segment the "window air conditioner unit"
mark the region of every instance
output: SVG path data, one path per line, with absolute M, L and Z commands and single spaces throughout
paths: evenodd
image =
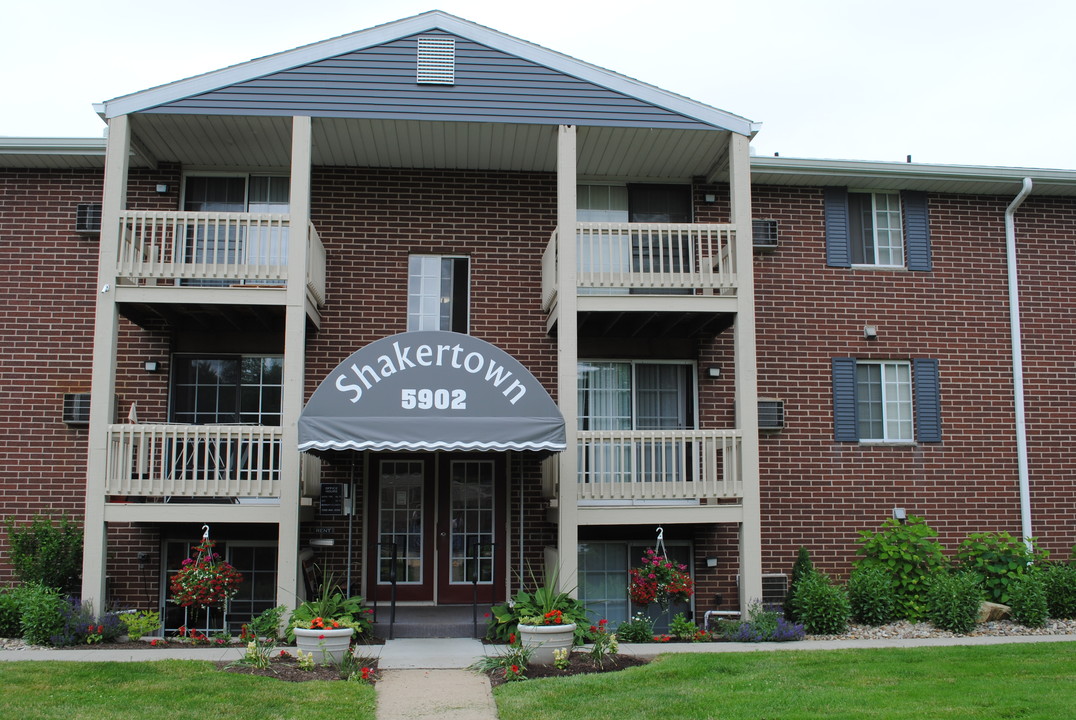
M 788 587 L 788 577 L 784 574 L 762 574 L 762 604 L 765 606 L 772 606 L 783 605 Z
M 77 233 L 82 234 L 100 234 L 101 226 L 102 208 L 101 204 L 78 204 L 76 210 L 76 219 L 75 228 Z
M 63 422 L 69 425 L 88 425 L 90 418 L 90 393 L 66 393 L 63 397 L 63 403 L 62 418 Z
M 778 224 L 777 220 L 767 219 L 752 219 L 753 248 L 760 251 L 775 250 L 778 246 Z
M 760 430 L 779 430 L 784 428 L 785 424 L 783 401 L 774 399 L 760 399 L 758 403 L 758 426 Z

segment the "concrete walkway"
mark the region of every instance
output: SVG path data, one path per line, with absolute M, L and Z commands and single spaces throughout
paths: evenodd
M 382 645 L 371 645 L 359 650 L 359 654 L 377 658 L 382 677 L 377 686 L 378 701 L 377 720 L 496 720 L 497 716 L 489 682 L 485 676 L 465 669 L 486 653 L 487 646 L 472 639 L 397 639 Z M 621 653 L 650 658 L 663 653 L 777 652 L 869 648 L 887 648 L 996 645 L 1017 643 L 1076 642 L 1075 635 L 993 636 L 919 639 L 882 639 L 807 641 L 780 643 L 621 644 Z M 171 648 L 127 650 L 0 650 L 0 661 L 38 660 L 131 662 L 170 659 L 190 659 L 212 661 L 231 661 L 242 656 L 244 648 Z

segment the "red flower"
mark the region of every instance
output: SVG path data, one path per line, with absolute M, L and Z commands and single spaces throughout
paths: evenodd
M 510 633 L 509 638 L 509 643 L 510 645 L 514 645 L 516 641 L 516 637 L 515 633 Z
M 325 639 L 326 636 L 323 634 L 322 634 L 318 636 L 319 640 L 321 640 Z
M 511 667 L 511 671 L 518 674 L 520 670 L 518 665 L 513 664 Z

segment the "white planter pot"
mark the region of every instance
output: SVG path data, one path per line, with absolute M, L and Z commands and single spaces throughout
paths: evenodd
M 546 665 L 552 664 L 554 660 L 553 651 L 564 648 L 572 648 L 574 644 L 574 638 L 575 624 L 559 625 L 546 625 L 536 626 L 519 624 L 518 628 L 521 644 L 532 649 L 531 664 Z
M 294 632 L 297 649 L 313 655 L 315 663 L 323 665 L 338 665 L 342 663 L 345 654 L 348 650 L 353 632 L 353 628 L 331 629 L 309 629 L 295 628 Z

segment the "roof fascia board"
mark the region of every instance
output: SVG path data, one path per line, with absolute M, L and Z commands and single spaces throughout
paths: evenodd
M 978 182 L 1020 181 L 1029 176 L 1046 181 L 1076 185 L 1076 171 L 1056 169 L 1020 168 L 989 166 L 979 166 L 919 164 L 841 160 L 821 160 L 790 158 L 776 158 L 753 156 L 751 160 L 752 173 L 761 175 L 769 173 L 775 174 L 829 177 L 836 179 L 863 178 L 891 178 L 949 180 L 965 183 Z
M 147 109 L 178 100 L 340 55 L 361 50 L 422 32 L 437 29 L 464 37 L 476 42 L 650 103 L 716 127 L 752 137 L 760 129 L 760 124 L 653 86 L 440 11 L 432 11 L 419 15 L 268 56 L 110 100 L 98 106 L 106 119 Z
M 103 155 L 107 141 L 103 138 L 12 138 L 0 137 L 0 154 L 9 155 L 24 155 L 28 154 L 41 155 Z

